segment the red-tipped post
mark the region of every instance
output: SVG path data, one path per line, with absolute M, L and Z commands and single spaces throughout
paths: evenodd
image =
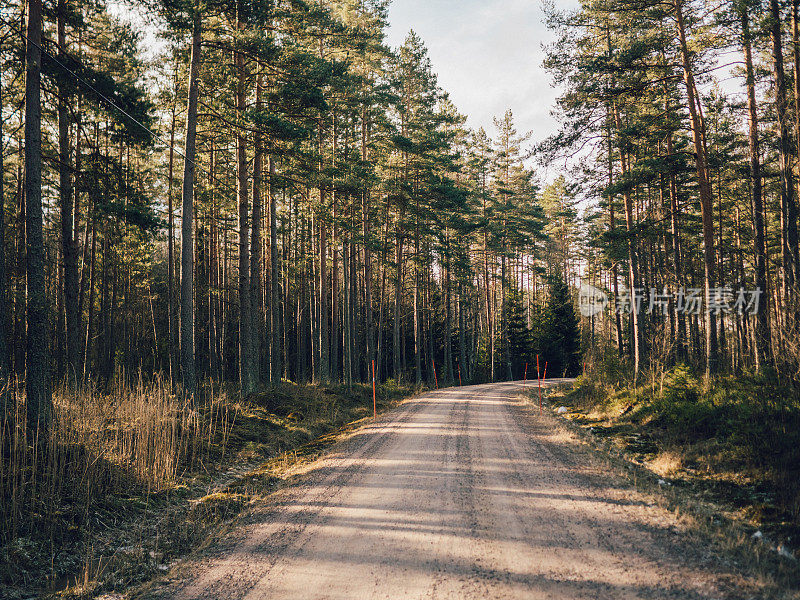
M 377 415 L 376 402 L 376 392 L 375 369 L 375 362 L 373 358 L 372 363 L 372 380 L 373 402 L 373 413 L 374 419 Z

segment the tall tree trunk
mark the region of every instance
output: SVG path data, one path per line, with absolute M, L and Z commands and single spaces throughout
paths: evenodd
M 340 322 L 339 277 L 339 261 L 338 257 L 339 247 L 338 208 L 338 193 L 337 186 L 334 179 L 331 192 L 332 196 L 332 234 L 331 249 L 332 257 L 331 294 L 331 372 L 334 381 L 340 381 L 340 349 L 341 345 Z M 337 163 L 338 144 L 337 129 L 337 116 L 334 108 L 331 115 L 332 123 L 332 166 L 335 170 Z
M 452 353 L 452 318 L 451 277 L 451 264 L 449 230 L 445 230 L 445 249 L 446 253 L 444 278 L 445 276 L 445 324 L 444 347 L 444 365 L 443 376 L 447 382 L 453 382 Z
M 250 278 L 251 288 L 251 355 L 254 383 L 262 381 L 263 370 L 262 351 L 265 339 L 265 330 L 264 303 L 262 273 L 262 222 L 263 140 L 261 131 L 257 130 L 255 134 L 255 152 L 253 166 L 252 221 Z M 256 85 L 256 112 L 260 113 L 263 109 L 262 102 L 262 70 L 259 66 Z
M 670 222 L 670 235 L 672 236 L 673 266 L 675 281 L 677 286 L 683 286 L 682 260 L 682 253 L 679 228 L 679 222 L 680 214 L 678 204 L 677 182 L 675 173 L 669 173 Z M 684 312 L 675 310 L 675 342 L 677 349 L 677 360 L 686 360 L 689 351 L 686 345 L 685 332 L 686 326 Z M 673 146 L 672 133 L 670 132 L 667 138 L 667 152 L 670 157 L 674 151 Z
M 369 373 L 371 366 L 371 362 L 375 359 L 374 350 L 375 340 L 373 328 L 372 283 L 372 257 L 370 249 L 370 191 L 368 183 L 363 191 L 362 210 L 362 227 L 364 250 L 364 301 L 365 307 L 364 316 L 365 326 L 366 368 Z M 369 144 L 370 126 L 367 115 L 366 107 L 363 107 L 361 116 L 362 130 L 361 157 L 363 164 L 368 164 L 369 158 L 368 148 Z
M 173 84 L 174 95 L 172 109 L 168 172 L 168 297 L 168 335 L 169 339 L 168 348 L 168 363 L 170 382 L 174 384 L 177 373 L 176 354 L 178 346 L 177 319 L 174 284 L 175 256 L 173 188 L 174 178 L 174 149 L 177 114 L 178 68 L 179 62 L 176 58 L 175 71 L 175 76 Z
M 796 166 L 798 170 L 798 176 L 800 179 L 800 27 L 798 11 L 800 10 L 800 0 L 792 0 L 792 34 L 794 89 L 794 124 L 796 160 L 797 160 Z M 800 263 L 796 267 L 796 275 L 800 278 Z
M 5 196 L 4 192 L 5 176 L 4 152 L 0 152 L 0 388 L 10 373 L 9 337 L 8 300 L 7 294 L 8 286 L 6 273 L 5 238 Z M 0 64 L 0 113 L 2 113 L 3 104 L 2 87 L 2 69 Z M 3 139 L 3 122 L 0 118 L 0 145 Z M 0 418 L 2 418 L 2 412 L 0 412 Z M 3 403 L 0 402 L 0 409 Z
M 324 175 L 325 159 L 325 114 L 321 109 L 319 113 L 318 134 L 319 169 L 320 175 L 319 193 L 320 201 L 319 238 L 318 244 L 319 274 L 318 288 L 316 293 L 319 316 L 318 337 L 317 345 L 319 350 L 319 378 L 322 383 L 329 382 L 331 370 L 330 361 L 331 340 L 330 342 L 328 279 L 327 256 L 327 223 L 324 216 L 328 211 L 328 197 L 329 187 Z M 325 47 L 322 36 L 319 40 L 319 52 L 321 61 L 325 59 Z M 332 160 L 335 162 L 335 153 Z
M 510 341 L 508 327 L 507 292 L 507 251 L 505 237 L 503 243 L 501 261 L 501 328 L 502 342 L 504 349 L 503 356 L 505 371 L 505 379 L 509 381 L 513 380 L 510 350 Z M 503 226 L 505 230 L 505 222 Z
M 194 257 L 193 224 L 195 170 L 197 113 L 199 90 L 198 86 L 199 68 L 201 57 L 201 14 L 199 2 L 195 2 L 193 13 L 193 26 L 187 110 L 182 195 L 181 254 L 181 321 L 180 325 L 181 341 L 181 361 L 183 392 L 192 403 L 196 392 L 195 351 L 194 337 L 195 333 L 194 312 Z
M 349 367 L 351 374 L 350 382 L 352 383 L 353 379 L 358 376 L 358 365 L 355 358 L 357 350 L 358 338 L 357 332 L 358 328 L 357 304 L 358 298 L 357 286 L 358 282 L 358 272 L 357 261 L 358 257 L 356 245 L 351 236 L 349 245 L 350 259 L 350 285 L 349 308 L 349 326 L 350 330 L 349 339 Z M 356 203 L 354 197 L 351 207 L 351 214 L 350 231 L 354 232 L 357 231 L 355 216 Z
M 320 339 L 320 323 L 318 317 L 319 258 L 318 249 L 318 238 L 319 216 L 313 208 L 309 212 L 308 261 L 308 281 L 310 282 L 308 298 L 309 321 L 310 333 L 311 378 L 314 383 L 320 383 L 320 356 L 321 352 Z M 311 202 L 311 189 L 306 185 L 306 198 Z
M 753 238 L 755 261 L 755 285 L 761 291 L 760 308 L 756 316 L 755 347 L 756 361 L 761 366 L 766 365 L 771 356 L 771 337 L 769 319 L 769 292 L 767 288 L 766 259 L 765 225 L 759 143 L 758 116 L 755 89 L 755 79 L 752 55 L 752 47 L 748 8 L 742 7 L 741 15 L 742 39 L 746 70 L 746 81 L 748 104 L 748 134 L 750 159 L 751 207 L 753 218 Z
M 425 256 L 424 271 L 424 276 L 421 281 L 422 285 L 421 296 L 422 300 L 421 319 L 421 324 L 422 328 L 421 335 L 423 342 L 427 341 L 427 356 L 431 369 L 431 373 L 428 379 L 430 384 L 436 384 L 438 374 L 442 374 L 441 363 L 440 364 L 439 371 L 435 372 L 434 363 L 435 352 L 433 334 L 432 321 L 435 316 L 432 298 L 433 282 L 432 272 L 429 261 L 430 253 L 430 249 L 426 243 L 423 251 Z
M 351 283 L 351 242 L 348 234 L 343 240 L 343 262 L 344 324 L 343 328 L 344 332 L 344 350 L 343 354 L 344 364 L 344 379 L 345 383 L 348 387 L 352 385 L 352 327 L 353 326 L 351 292 L 352 288 Z
M 491 289 L 489 265 L 488 230 L 484 225 L 483 234 L 483 263 L 485 290 L 486 325 L 487 329 L 487 347 L 489 363 L 489 377 L 490 382 L 494 382 L 495 376 L 494 344 L 494 336 L 491 305 Z M 483 190 L 483 218 L 487 218 L 485 190 Z
M 634 362 L 634 383 L 639 375 L 641 356 L 641 344 L 642 340 L 638 306 L 635 298 L 639 288 L 639 278 L 638 255 L 634 230 L 634 209 L 630 191 L 627 187 L 623 192 L 627 235 L 628 261 L 628 281 L 630 306 L 631 346 Z M 623 141 L 621 139 L 619 149 L 622 178 L 625 178 L 628 172 L 628 153 Z M 614 103 L 613 108 L 615 123 L 618 132 L 622 132 L 622 123 L 618 105 Z
M 681 243 L 679 229 L 679 213 L 676 175 L 674 170 L 668 173 L 668 184 L 670 227 L 669 237 L 665 236 L 665 244 L 671 248 L 673 261 L 673 273 L 676 287 L 683 287 Z M 688 351 L 685 340 L 685 316 L 683 311 L 674 310 L 670 323 L 675 341 L 675 357 L 677 361 L 683 361 L 687 359 Z M 671 160 L 674 155 L 673 130 L 667 132 L 666 143 L 667 157 Z M 665 81 L 664 86 L 664 113 L 668 115 L 671 109 L 669 99 L 669 90 Z
M 703 235 L 705 306 L 710 306 L 711 290 L 715 284 L 715 269 L 716 257 L 714 241 L 713 208 L 713 200 L 706 159 L 705 126 L 701 114 L 690 59 L 690 54 L 687 42 L 682 9 L 682 0 L 675 0 L 675 14 L 678 31 L 691 126 L 700 199 Z M 708 374 L 716 371 L 718 360 L 716 328 L 716 318 L 711 310 L 705 310 L 706 368 Z
M 395 247 L 396 254 L 395 259 L 396 268 L 394 308 L 393 339 L 393 376 L 396 381 L 400 381 L 401 377 L 401 336 L 400 329 L 401 311 L 403 271 L 402 257 L 403 255 L 403 233 L 402 229 L 403 211 L 399 207 L 397 219 Z
M 104 371 L 106 385 L 113 379 L 117 364 L 116 360 L 117 352 L 116 311 L 119 288 L 119 268 L 118 261 L 115 256 L 112 272 L 110 303 L 107 308 L 106 314 L 107 324 L 107 342 Z M 113 251 L 108 252 L 113 255 Z
M 414 247 L 414 271 L 413 304 L 413 317 L 415 361 L 415 381 L 418 386 L 422 381 L 421 349 L 422 343 L 420 305 L 420 276 L 419 272 L 420 268 L 419 223 L 419 207 L 417 203 L 415 222 Z M 419 198 L 415 192 L 414 197 Z
M 330 378 L 330 348 L 329 325 L 328 294 L 327 245 L 327 225 L 322 215 L 319 219 L 319 286 L 318 290 L 319 334 L 319 375 L 321 383 L 326 383 Z M 324 185 L 320 185 L 320 195 L 322 212 L 326 211 L 327 197 L 327 190 Z
M 778 0 L 770 0 L 770 35 L 772 44 L 773 70 L 775 85 L 776 110 L 778 122 L 782 218 L 784 222 L 783 258 L 784 278 L 784 293 L 787 303 L 797 278 L 798 253 L 797 208 L 791 162 L 791 143 L 789 129 L 788 107 L 783 57 L 781 15 Z
M 606 132 L 608 175 L 608 184 L 610 188 L 613 184 L 614 174 L 613 159 L 614 161 L 613 150 L 612 127 L 614 124 L 611 107 L 607 103 L 606 108 Z M 621 358 L 624 354 L 624 341 L 622 327 L 621 316 L 619 310 L 614 310 L 614 320 L 618 353 Z M 618 279 L 618 262 L 614 261 L 611 268 L 612 286 L 615 302 L 619 299 Z M 614 232 L 616 228 L 616 218 L 614 208 L 614 196 L 610 194 L 608 198 L 609 218 L 609 231 Z M 609 32 L 607 28 L 608 49 L 609 55 L 611 52 L 611 45 Z
M 337 221 L 337 193 L 334 186 L 332 193 L 333 209 L 332 241 L 331 246 L 332 252 L 331 297 L 331 373 L 334 381 L 341 381 L 341 362 L 340 358 L 341 344 L 341 333 L 340 288 L 339 241 L 340 237 Z
M 83 368 L 82 377 L 85 382 L 89 374 L 90 352 L 91 352 L 90 343 L 92 338 L 95 306 L 96 253 L 97 233 L 96 218 L 93 217 L 91 224 L 91 248 L 89 274 L 88 307 L 88 313 L 84 340 L 83 345 Z
M 25 175 L 27 312 L 26 373 L 25 384 L 27 400 L 27 419 L 29 428 L 34 429 L 39 425 L 48 425 L 51 414 L 50 364 L 49 357 L 49 306 L 46 288 L 44 254 L 41 159 L 41 99 L 40 95 L 41 63 L 42 0 L 29 0 L 28 5 L 25 86 Z
M 209 240 L 207 289 L 208 318 L 207 323 L 208 330 L 207 334 L 209 358 L 209 372 L 212 379 L 221 379 L 220 359 L 218 346 L 217 321 L 219 312 L 217 298 L 217 294 L 219 275 L 219 242 L 216 199 L 214 191 L 214 185 L 216 174 L 216 159 L 215 146 L 212 139 L 209 150 L 209 167 L 208 182 L 210 191 L 209 204 L 210 215 L 209 222 Z
M 385 309 L 388 254 L 389 247 L 388 238 L 391 211 L 390 210 L 391 202 L 387 193 L 384 223 L 383 242 L 383 247 L 381 264 L 379 309 L 378 324 L 378 333 L 376 355 L 376 376 L 382 379 L 383 375 L 384 333 L 384 315 Z
M 607 129 L 606 133 L 607 141 L 608 163 L 608 182 L 610 188 L 613 184 L 613 142 L 611 134 L 611 120 L 610 109 L 607 108 Z M 618 310 L 614 310 L 614 322 L 619 356 L 624 355 L 624 344 L 621 319 L 621 315 Z M 612 283 L 612 287 L 615 300 L 619 299 L 618 281 L 619 277 L 617 261 L 613 261 L 611 269 Z M 608 199 L 609 221 L 609 228 L 612 233 L 616 228 L 616 219 L 614 207 L 614 195 L 609 195 Z
M 291 196 L 287 198 L 285 186 L 282 190 L 282 198 L 287 207 L 286 214 L 281 217 L 281 221 L 283 234 L 281 247 L 284 252 L 284 259 L 281 264 L 283 281 L 287 282 L 281 291 L 281 302 L 279 312 L 282 327 L 278 349 L 280 352 L 283 377 L 287 380 L 291 378 L 290 367 L 290 348 L 289 341 L 291 333 L 290 320 L 291 290 L 288 284 L 290 267 L 292 263 L 291 249 L 296 243 L 296 236 L 292 237 L 292 217 L 293 213 Z
M 58 83 L 58 102 L 57 107 L 59 158 L 59 196 L 61 212 L 62 253 L 64 262 L 63 297 L 65 316 L 66 344 L 66 365 L 68 379 L 77 384 L 79 353 L 78 272 L 78 254 L 74 236 L 74 215 L 69 112 L 68 105 L 68 82 L 66 73 L 60 73 Z M 59 0 L 57 7 L 57 36 L 59 47 L 59 58 L 62 63 L 66 61 L 65 13 L 67 9 L 65 0 Z
M 458 281 L 457 304 L 458 315 L 459 359 L 457 367 L 457 373 L 460 384 L 462 375 L 468 382 L 470 379 L 470 374 L 467 357 L 466 334 L 465 330 L 466 326 L 465 305 L 465 294 L 463 282 L 459 276 Z
M 252 315 L 250 283 L 249 211 L 247 173 L 248 165 L 246 151 L 246 140 L 244 130 L 244 115 L 246 108 L 245 86 L 246 82 L 246 73 L 243 53 L 235 49 L 234 61 L 237 79 L 236 88 L 236 105 L 238 125 L 236 135 L 236 162 L 239 241 L 239 267 L 238 280 L 239 302 L 239 380 L 242 394 L 250 394 L 254 389 L 252 350 Z M 241 33 L 244 29 L 244 23 L 242 19 L 242 0 L 237 1 L 237 28 Z
M 271 337 L 270 346 L 270 375 L 269 380 L 273 385 L 280 382 L 281 372 L 281 304 L 279 282 L 279 267 L 277 236 L 278 238 L 277 219 L 277 202 L 275 185 L 276 177 L 274 158 L 271 154 L 268 161 L 269 165 L 270 236 L 270 333 Z

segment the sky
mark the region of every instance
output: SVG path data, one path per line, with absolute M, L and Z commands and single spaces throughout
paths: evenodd
M 440 85 L 448 93 L 460 112 L 468 117 L 467 125 L 475 129 L 481 126 L 492 136 L 495 132 L 493 117 L 502 116 L 509 107 L 514 115 L 518 133 L 533 131 L 531 142 L 539 142 L 556 131 L 558 124 L 550 115 L 557 93 L 548 74 L 542 67 L 544 55 L 542 44 L 552 40 L 552 36 L 545 26 L 541 0 L 393 0 L 389 13 L 390 26 L 386 40 L 392 48 L 400 45 L 412 28 L 425 42 Z M 556 5 L 565 8 L 576 6 L 578 2 L 570 0 L 556 0 Z

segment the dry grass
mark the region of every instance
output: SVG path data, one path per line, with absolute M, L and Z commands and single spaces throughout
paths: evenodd
M 673 451 L 661 451 L 649 462 L 649 466 L 654 472 L 663 477 L 674 477 L 679 473 L 683 466 L 683 459 L 680 453 Z
M 599 372 L 580 379 L 572 391 L 562 393 L 556 402 L 570 407 L 569 419 L 591 432 L 592 436 L 676 487 L 689 491 L 695 497 L 711 503 L 730 518 L 745 523 L 752 533 L 757 527 L 776 547 L 783 543 L 797 551 L 800 538 L 800 400 L 795 389 L 779 383 L 769 376 L 756 374 L 729 377 L 721 376 L 707 382 L 684 366 L 678 366 L 664 373 L 660 380 L 634 389 Z
M 796 545 L 784 545 L 777 531 L 774 514 L 768 524 L 750 516 L 743 515 L 731 501 L 714 492 L 715 484 L 724 481 L 725 474 L 718 471 L 709 471 L 701 475 L 693 469 L 687 469 L 687 456 L 683 449 L 659 451 L 648 457 L 630 449 L 625 440 L 633 430 L 627 426 L 614 425 L 619 413 L 615 408 L 608 412 L 587 401 L 579 383 L 576 390 L 560 389 L 548 392 L 549 405 L 553 407 L 564 405 L 571 408 L 570 414 L 555 420 L 554 429 L 572 435 L 573 447 L 583 447 L 592 457 L 600 460 L 607 469 L 629 482 L 652 502 L 673 513 L 679 522 L 684 535 L 696 546 L 708 549 L 710 555 L 718 555 L 736 574 L 731 583 L 736 592 L 732 597 L 786 600 L 800 598 L 800 561 L 781 555 L 781 549 L 796 549 Z M 602 414 L 605 427 L 597 420 L 588 418 L 582 409 L 597 408 L 596 414 Z M 738 576 L 750 578 L 755 587 L 739 586 Z M 757 528 L 765 534 L 760 538 L 752 537 Z M 716 453 L 706 459 L 711 463 L 718 457 Z M 664 486 L 660 479 L 666 479 Z
M 48 428 L 34 433 L 26 429 L 24 392 L 9 387 L 0 436 L 0 582 L 2 599 L 27 598 L 48 588 L 62 598 L 89 598 L 101 591 L 118 590 L 147 579 L 177 558 L 205 544 L 252 501 L 273 490 L 290 467 L 321 453 L 348 425 L 372 415 L 372 387 L 362 385 L 325 387 L 284 383 L 244 398 L 207 383 L 195 405 L 188 405 L 162 381 L 123 383 L 122 377 L 106 390 L 87 387 L 76 393 L 63 387 L 54 394 L 53 420 Z M 388 382 L 378 388 L 378 410 L 388 408 L 414 390 Z
M 26 423 L 26 399 L 23 391 L 15 386 L 8 386 L 4 395 L 6 409 L 1 416 L 0 439 L 0 585 L 17 585 L 46 574 L 52 580 L 75 568 L 75 559 L 57 562 L 55 557 L 63 547 L 74 551 L 92 530 L 104 526 L 97 519 L 96 509 L 110 498 L 143 491 L 156 492 L 172 485 L 180 475 L 207 460 L 228 437 L 235 414 L 223 394 L 212 394 L 207 401 L 192 407 L 160 381 L 146 384 L 140 380 L 129 386 L 120 378 L 105 392 L 88 385 L 76 391 L 61 387 L 53 396 L 52 420 L 46 426 L 31 432 Z

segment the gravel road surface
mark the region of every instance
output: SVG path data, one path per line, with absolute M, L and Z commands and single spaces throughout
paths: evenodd
M 443 389 L 409 401 L 360 430 L 321 459 L 305 467 L 300 482 L 275 494 L 215 549 L 190 561 L 181 574 L 149 591 L 150 598 L 191 600 L 394 599 L 444 598 L 461 599 L 740 598 L 737 576 L 725 572 L 706 550 L 688 542 L 674 516 L 655 505 L 612 474 L 549 416 L 519 401 L 520 382 Z

